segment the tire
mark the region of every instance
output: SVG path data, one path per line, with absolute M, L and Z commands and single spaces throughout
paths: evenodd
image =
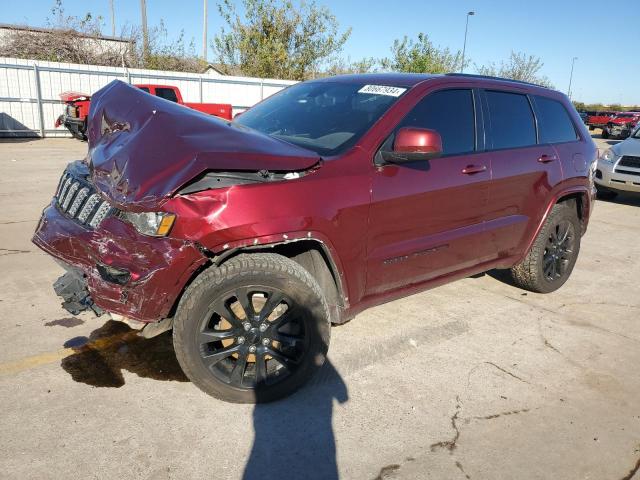
M 596 130 L 595 129 L 595 127 L 591 125 L 588 126 L 589 130 L 590 131 Z
M 603 139 L 608 139 L 609 137 L 609 133 L 607 129 L 603 128 L 602 130 L 601 137 Z
M 174 320 L 173 341 L 177 358 L 185 374 L 199 388 L 206 393 L 222 400 L 235 403 L 260 403 L 273 401 L 290 395 L 310 379 L 325 361 L 330 338 L 330 317 L 328 305 L 318 284 L 308 271 L 289 258 L 270 253 L 241 254 L 218 267 L 214 266 L 201 273 L 186 290 L 179 303 Z
M 549 293 L 556 290 L 566 282 L 572 271 L 579 253 L 581 236 L 581 225 L 577 215 L 575 203 L 571 202 L 562 202 L 554 206 L 523 261 L 511 268 L 512 279 L 517 286 L 526 290 L 539 293 Z
M 618 196 L 618 192 L 612 190 L 605 187 L 600 186 L 596 183 L 597 197 L 598 198 L 604 200 L 611 200 L 617 197 Z

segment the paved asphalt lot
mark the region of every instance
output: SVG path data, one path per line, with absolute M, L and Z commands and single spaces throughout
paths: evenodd
M 526 293 L 489 275 L 468 279 L 369 310 L 344 326 L 333 328 L 330 362 L 317 380 L 296 395 L 278 403 L 256 407 L 227 404 L 208 397 L 187 381 L 177 365 L 168 333 L 151 340 L 139 339 L 125 324 L 85 315 L 75 319 L 61 308 L 50 286 L 62 270 L 29 242 L 42 208 L 49 201 L 66 161 L 82 157 L 87 144 L 69 139 L 0 142 L 0 478 L 7 479 L 90 478 L 261 479 L 334 478 L 357 479 L 631 479 L 640 465 L 640 201 L 626 195 L 613 202 L 598 201 L 572 279 L 557 293 L 544 296 Z

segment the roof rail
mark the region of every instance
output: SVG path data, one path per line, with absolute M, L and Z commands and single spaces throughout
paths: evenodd
M 505 81 L 522 84 L 540 87 L 543 88 L 550 88 L 543 85 L 538 84 L 524 81 L 511 79 L 502 77 L 493 76 L 477 74 L 472 74 L 458 73 L 452 72 L 454 73 L 447 73 L 444 75 L 451 76 L 456 76 L 474 78 L 496 80 Z

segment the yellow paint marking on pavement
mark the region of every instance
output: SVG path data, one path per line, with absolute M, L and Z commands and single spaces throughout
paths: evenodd
M 137 335 L 137 331 L 130 331 L 122 334 L 97 339 L 93 341 L 74 347 L 61 349 L 57 351 L 44 353 L 4 363 L 0 363 L 0 375 L 12 375 L 34 368 L 44 365 L 51 364 L 61 360 L 78 352 L 79 349 L 88 348 L 99 350 L 103 349 L 111 345 L 118 340 L 126 340 L 126 336 Z

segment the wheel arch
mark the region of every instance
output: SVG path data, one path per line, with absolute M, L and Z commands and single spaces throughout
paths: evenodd
M 586 231 L 591 210 L 591 197 L 587 187 L 582 185 L 577 187 L 575 185 L 559 191 L 552 196 L 536 226 L 535 230 L 529 239 L 521 256 L 516 263 L 518 263 L 523 260 L 531 248 L 535 240 L 547 219 L 553 207 L 557 204 L 566 202 L 575 204 L 576 212 L 580 221 L 583 235 Z
M 335 254 L 329 246 L 321 239 L 310 237 L 269 243 L 262 243 L 231 248 L 216 256 L 211 261 L 216 265 L 221 265 L 238 255 L 265 252 L 278 254 L 293 260 L 307 270 L 315 279 L 324 293 L 332 313 L 332 323 L 340 324 L 346 321 L 343 314 L 348 306 L 348 300 L 344 278 Z

